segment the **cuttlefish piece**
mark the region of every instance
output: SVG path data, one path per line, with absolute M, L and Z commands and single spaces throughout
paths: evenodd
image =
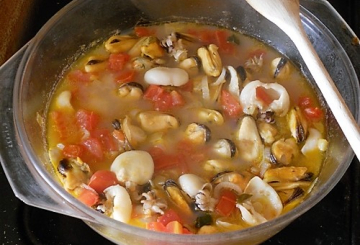
M 280 215 L 283 209 L 283 205 L 279 196 L 275 190 L 267 183 L 257 176 L 254 176 L 249 182 L 244 191 L 245 194 L 251 195 L 245 202 L 241 204 L 237 204 L 237 206 L 240 210 L 245 221 L 246 222 L 252 225 L 262 223 L 268 220 L 274 219 Z
M 286 115 L 289 109 L 290 105 L 290 98 L 288 93 L 286 89 L 281 85 L 277 83 L 263 83 L 258 80 L 250 82 L 245 86 L 241 92 L 240 97 L 240 102 L 243 108 L 244 113 L 251 115 L 255 113 L 257 109 L 261 112 L 272 111 L 277 115 L 281 117 Z M 258 90 L 262 90 L 263 93 L 265 93 L 268 101 L 264 101 L 258 98 L 257 94 Z
M 309 134 L 306 140 L 304 145 L 301 149 L 301 152 L 305 155 L 317 150 L 326 151 L 328 146 L 328 144 L 327 140 L 322 137 L 322 135 L 319 130 L 318 130 L 314 128 L 310 128 L 309 130 Z
M 250 116 L 245 116 L 241 121 L 238 131 L 236 133 L 236 139 L 235 143 L 238 149 L 239 157 L 248 162 L 256 162 L 260 161 L 263 155 L 264 147 L 254 118 Z
M 111 217 L 116 220 L 126 223 L 130 222 L 132 210 L 132 203 L 129 195 L 126 189 L 123 187 L 119 185 L 114 185 L 105 189 L 104 192 L 107 199 L 108 200 L 106 201 L 111 203 L 112 209 Z

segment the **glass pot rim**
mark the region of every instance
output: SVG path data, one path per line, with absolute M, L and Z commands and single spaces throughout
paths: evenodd
M 284 214 L 277 218 L 256 226 L 241 230 L 214 234 L 201 235 L 197 235 L 193 238 L 188 236 L 155 232 L 118 222 L 90 208 L 78 201 L 61 186 L 41 163 L 39 165 L 39 160 L 27 138 L 22 109 L 22 104 L 23 81 L 27 79 L 27 72 L 31 67 L 31 61 L 33 57 L 41 47 L 42 40 L 49 30 L 66 15 L 67 15 L 86 2 L 81 0 L 75 0 L 57 13 L 39 32 L 28 47 L 19 67 L 19 71 L 17 74 L 15 83 L 13 104 L 14 108 L 14 121 L 19 144 L 22 146 L 20 150 L 29 169 L 36 174 L 53 190 L 52 197 L 71 206 L 88 217 L 88 221 L 112 227 L 125 232 L 136 234 L 140 236 L 157 239 L 163 241 L 173 240 L 179 242 L 187 242 L 192 239 L 194 242 L 202 241 L 225 240 L 229 237 L 239 238 L 264 233 L 271 227 L 283 227 L 307 211 L 315 205 L 328 194 L 332 188 L 336 185 L 347 169 L 354 155 L 348 147 L 346 154 L 347 156 L 346 161 L 339 166 L 325 184 L 322 185 L 317 189 L 315 194 L 310 196 L 302 203 L 289 212 Z M 311 12 L 302 7 L 302 19 L 315 23 L 315 25 L 320 25 L 321 22 L 314 17 Z M 302 2 L 314 2 L 311 0 Z

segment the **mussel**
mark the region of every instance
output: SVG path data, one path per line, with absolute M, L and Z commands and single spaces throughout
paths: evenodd
M 197 54 L 201 60 L 203 69 L 204 71 L 208 76 L 217 77 L 219 76 L 222 70 L 222 62 L 220 56 L 218 52 L 218 47 L 214 44 L 209 44 L 211 45 L 201 47 L 197 50 Z
M 79 158 L 76 159 L 72 158 L 65 158 L 60 161 L 58 166 L 57 169 L 60 174 L 60 178 L 62 183 L 63 183 L 64 188 L 68 190 L 73 190 L 85 183 L 87 183 L 91 175 L 90 167 Z
M 293 138 L 290 138 L 286 139 L 282 138 L 273 143 L 271 147 L 271 160 L 273 163 L 285 165 L 289 165 L 293 159 L 293 158 L 297 156 L 299 152 L 298 146 L 296 142 Z
M 142 128 L 146 131 L 151 133 L 169 130 L 169 129 L 173 129 L 178 128 L 180 124 L 178 120 L 178 119 L 171 115 L 157 111 L 145 111 L 140 113 L 139 113 L 138 117 Z
M 282 167 L 270 169 L 267 170 L 264 175 L 264 181 L 269 182 L 290 181 L 297 181 L 302 180 L 308 178 L 307 168 L 305 167 L 286 166 L 288 167 Z
M 216 153 L 221 156 L 225 158 L 232 158 L 236 155 L 237 151 L 237 149 L 235 143 L 229 139 L 220 139 L 214 144 L 213 148 Z
M 192 210 L 189 204 L 190 200 L 175 181 L 171 179 L 167 179 L 169 180 L 166 180 L 163 187 L 169 198 L 173 203 L 175 205 L 186 214 L 191 214 Z
M 90 56 L 88 59 L 88 60 L 84 67 L 85 71 L 89 73 L 97 72 L 102 71 L 106 69 L 108 65 L 107 61 L 107 57 L 97 56 Z
M 278 191 L 279 197 L 280 197 L 283 204 L 284 205 L 286 205 L 297 199 L 298 199 L 303 196 L 304 196 L 305 192 L 302 188 L 298 187 L 297 188 L 286 190 Z
M 206 125 L 198 123 L 192 123 L 187 126 L 185 133 L 188 139 L 189 139 L 193 142 L 198 144 L 202 144 L 206 142 L 210 141 L 211 137 L 211 131 Z
M 306 138 L 308 129 L 307 122 L 301 111 L 299 107 L 293 107 L 288 114 L 288 119 L 290 131 L 291 131 L 291 135 L 295 138 L 298 143 L 303 142 Z
M 267 123 L 262 121 L 261 120 L 258 124 L 258 127 L 261 138 L 265 141 L 263 142 L 268 145 L 273 143 L 275 141 L 278 131 L 276 127 L 272 124 Z
M 111 37 L 105 42 L 105 47 L 108 52 L 112 53 L 116 53 L 125 52 L 129 50 L 138 42 L 138 38 L 133 36 L 125 35 L 115 35 Z
M 131 147 L 135 147 L 140 143 L 144 141 L 147 137 L 147 136 L 144 130 L 137 126 L 133 124 L 131 118 L 128 116 L 124 116 L 126 117 L 122 120 L 121 121 L 122 128 L 127 140 L 131 146 Z
M 251 175 L 247 173 L 240 173 L 233 171 L 225 171 L 218 173 L 211 179 L 211 183 L 214 185 L 218 185 L 222 183 L 231 183 L 239 187 L 237 187 L 231 188 L 233 189 L 239 194 L 241 194 L 245 188 L 249 180 Z
M 189 57 L 183 60 L 179 63 L 179 67 L 185 70 L 190 74 L 188 75 L 193 75 L 191 76 L 197 75 L 200 69 L 201 65 L 201 60 L 196 56 L 191 56 L 193 57 Z
M 203 108 L 197 108 L 199 109 L 195 109 L 195 113 L 198 120 L 202 123 L 207 123 L 217 125 L 222 125 L 224 122 L 224 118 L 222 114 L 219 111 L 211 109 Z
M 137 100 L 141 98 L 142 98 L 143 92 L 144 90 L 142 85 L 138 83 L 134 82 L 128 82 L 130 83 L 125 83 L 120 86 L 118 90 L 118 93 L 119 97 L 124 98 L 132 99 L 133 100 Z
M 279 58 L 275 58 L 271 63 L 271 65 L 273 73 L 273 77 L 276 78 L 280 78 L 280 79 L 284 78 L 288 76 L 290 72 L 290 68 L 287 59 L 283 57 Z

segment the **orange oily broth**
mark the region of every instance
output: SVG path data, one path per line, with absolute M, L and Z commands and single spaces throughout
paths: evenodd
M 138 101 L 124 100 L 118 96 L 117 91 L 119 84 L 114 81 L 114 75 L 107 69 L 101 72 L 91 74 L 92 78 L 91 82 L 81 84 L 75 83 L 67 76 L 60 82 L 52 98 L 56 98 L 64 91 L 72 91 L 71 104 L 75 111 L 82 109 L 94 112 L 99 115 L 99 121 L 96 127 L 113 131 L 112 123 L 114 119 L 122 119 L 126 115 L 134 116 L 141 111 L 154 110 L 151 102 L 142 100 Z M 235 36 L 240 45 L 234 44 L 234 52 L 227 54 L 220 49 L 219 50 L 223 65 L 231 65 L 235 67 L 242 65 L 254 54 L 263 53 L 263 69 L 252 76 L 251 80 L 258 79 L 263 82 L 276 82 L 284 86 L 290 95 L 290 108 L 296 106 L 301 96 L 307 96 L 311 98 L 314 106 L 320 107 L 318 99 L 306 80 L 298 70 L 291 63 L 291 75 L 285 79 L 274 79 L 270 71 L 270 61 L 277 57 L 282 57 L 276 51 L 253 39 L 232 31 L 228 36 Z M 222 109 L 218 102 L 204 102 L 199 93 L 190 92 L 185 90 L 180 90 L 186 101 L 185 106 L 173 108 L 169 113 L 179 119 L 180 125 L 178 129 L 156 134 L 149 134 L 146 141 L 136 146 L 137 150 L 149 150 L 152 145 L 160 146 L 166 153 L 171 154 L 175 153 L 178 141 L 184 138 L 184 132 L 188 124 L 194 122 L 196 112 L 190 108 L 197 103 L 205 107 L 221 111 Z M 206 179 L 210 180 L 217 171 L 204 170 L 204 160 L 216 158 L 210 148 L 210 144 L 200 145 L 195 145 L 192 150 L 199 153 L 201 161 L 196 159 L 194 163 L 185 162 L 183 166 L 178 166 L 173 169 L 162 169 L 155 172 L 153 178 L 154 182 L 168 178 L 177 179 L 184 171 L 194 173 Z M 201 33 L 205 30 L 215 30 L 215 27 L 183 23 L 174 23 L 147 27 L 151 33 L 161 39 L 165 38 L 169 34 L 174 31 L 185 33 Z M 79 138 L 72 143 L 60 138 L 59 133 L 52 118 L 51 113 L 64 110 L 53 99 L 50 103 L 49 111 L 47 137 L 49 149 L 57 148 L 61 144 L 78 144 Z M 323 157 L 323 153 L 317 151 L 312 153 L 311 157 L 300 154 L 292 160 L 291 166 L 306 166 L 316 177 L 320 170 Z M 223 138 L 234 139 L 234 132 L 238 126 L 238 119 L 229 119 L 225 117 L 225 122 L 221 127 L 210 124 L 206 125 L 211 129 L 211 140 Z M 233 224 L 227 228 L 218 225 L 217 231 L 240 229 L 250 226 L 241 219 L 240 213 L 237 209 L 229 217 L 223 217 L 216 213 L 212 214 L 214 219 L 222 219 Z M 101 160 L 93 159 L 87 163 L 93 173 L 98 170 L 109 169 L 111 164 L 120 151 L 107 151 Z M 80 70 L 84 72 L 84 66 L 90 56 L 95 55 L 106 57 L 110 56 L 102 45 L 86 53 L 85 55 L 71 67 L 71 71 Z M 280 135 L 286 138 L 292 137 L 288 131 L 287 117 L 276 117 L 276 124 Z M 246 163 L 237 158 L 230 161 L 229 170 L 244 171 L 251 171 L 251 163 Z M 134 205 L 133 219 L 128 223 L 145 228 L 144 217 L 137 214 L 140 204 Z M 196 53 L 196 49 L 205 44 L 200 42 L 187 45 L 188 53 L 192 55 Z M 143 80 L 144 72 L 136 72 L 133 80 L 142 84 L 146 90 L 147 86 Z M 319 130 L 325 136 L 324 118 L 318 122 L 309 124 Z M 177 64 L 166 53 L 162 58 L 166 60 L 165 66 L 173 67 Z M 183 221 L 193 223 L 195 214 L 183 216 Z M 170 201 L 167 201 L 168 207 L 180 212 L 179 208 Z M 160 192 L 160 197 L 167 199 L 165 192 Z M 57 168 L 58 162 L 53 162 L 54 167 Z M 196 81 L 197 77 L 191 77 L 190 80 Z M 131 120 L 135 125 L 140 126 L 136 121 Z M 131 62 L 127 62 L 126 67 L 131 66 Z M 70 191 L 76 196 L 77 191 Z

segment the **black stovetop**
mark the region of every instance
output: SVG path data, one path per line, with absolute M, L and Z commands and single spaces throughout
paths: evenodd
M 355 158 L 347 172 L 336 186 L 325 198 L 314 207 L 272 238 L 262 245 L 286 244 L 333 245 L 355 245 L 360 244 L 360 162 Z M 35 208 L 24 204 L 15 197 L 0 165 L 0 186 L 1 190 L 0 207 L 0 245 L 55 245 L 112 244 L 97 234 L 80 220 L 66 216 Z M 32 35 L 54 14 L 61 8 L 71 1 L 68 0 L 39 0 L 28 26 L 31 30 Z M 356 33 L 360 36 L 360 0 L 330 0 L 329 1 Z

